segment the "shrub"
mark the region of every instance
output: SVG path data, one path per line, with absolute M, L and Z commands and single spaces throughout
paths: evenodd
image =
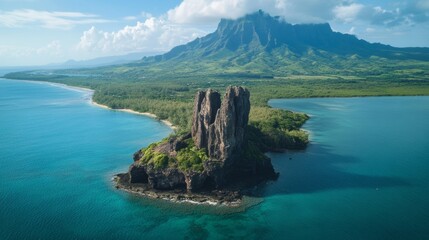
M 206 155 L 205 149 L 198 149 L 194 146 L 187 146 L 189 147 L 180 150 L 177 154 L 177 159 L 178 165 L 180 169 L 186 171 L 186 170 L 203 171 L 204 169 L 203 165 L 203 161 L 206 161 L 208 158 L 207 153 Z

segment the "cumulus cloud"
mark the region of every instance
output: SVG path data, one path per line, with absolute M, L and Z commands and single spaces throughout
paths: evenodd
M 153 17 L 153 15 L 152 14 L 148 12 L 143 11 L 137 16 L 127 16 L 123 18 L 124 20 L 129 21 L 135 21 L 139 19 L 145 19 Z
M 101 30 L 97 30 L 94 26 L 83 33 L 77 46 L 77 49 L 92 52 L 106 54 L 113 54 L 142 51 L 166 51 L 177 45 L 186 43 L 198 37 L 206 34 L 206 32 L 195 28 L 176 25 L 162 18 L 151 17 L 142 22 L 138 22 L 133 26 L 127 26 L 118 31 L 108 32 Z
M 423 22 L 429 20 L 429 0 L 393 1 L 383 7 L 369 3 L 362 3 L 358 0 L 327 0 L 323 1 L 315 0 L 183 0 L 178 6 L 170 10 L 167 14 L 170 21 L 181 24 L 210 23 L 215 23 L 221 18 L 230 18 L 234 19 L 261 9 L 273 15 L 277 15 L 282 16 L 285 20 L 293 23 L 324 22 L 328 22 L 334 20 L 346 23 L 357 21 L 367 22 L 374 25 L 378 25 L 393 26 L 403 24 L 411 24 L 415 22 Z
M 411 0 L 406 3 L 402 2 L 393 2 L 389 5 L 385 5 L 384 8 L 376 5 L 364 4 L 357 0 L 327 0 L 323 1 L 315 0 L 183 0 L 179 5 L 168 11 L 164 16 L 154 17 L 149 13 L 143 12 L 137 16 L 129 16 L 123 19 L 130 21 L 138 21 L 135 25 L 127 26 L 117 31 L 109 32 L 93 27 L 82 33 L 77 49 L 87 52 L 106 54 L 119 54 L 140 51 L 167 51 L 173 47 L 190 41 L 211 31 L 221 18 L 237 18 L 260 9 L 272 15 L 282 16 L 286 21 L 293 23 L 303 23 L 334 22 L 348 25 L 348 33 L 357 34 L 359 29 L 371 29 L 365 32 L 371 32 L 372 26 L 381 25 L 389 27 L 400 25 L 410 25 L 417 21 L 429 16 L 428 11 L 429 7 L 428 0 Z M 201 25 L 214 26 L 208 31 L 202 30 Z M 392 9 L 386 9 L 387 6 Z
M 21 10 L 5 11 L 0 11 L 0 25 L 11 28 L 16 27 L 20 27 L 27 26 L 31 24 L 45 28 L 58 29 L 69 29 L 77 25 L 88 24 L 103 23 L 110 22 L 109 20 L 103 19 L 96 15 L 92 14 L 87 14 L 79 12 L 63 12 L 55 11 L 51 12 L 47 11 L 40 11 L 29 9 L 19 9 Z
M 333 8 L 333 12 L 335 16 L 335 18 L 345 22 L 351 22 L 355 20 L 359 16 L 360 12 L 364 9 L 364 5 L 360 4 L 353 3 L 349 5 L 344 5 L 336 6 Z
M 333 15 L 332 10 L 337 5 L 341 4 L 342 0 L 327 0 L 323 1 L 315 0 L 184 0 L 176 7 L 167 13 L 169 20 L 176 23 L 211 23 L 216 22 L 221 18 L 237 18 L 249 13 L 251 13 L 261 9 L 273 15 L 278 15 L 283 17 L 287 21 L 295 23 L 310 22 L 322 22 L 332 18 Z
M 398 2 L 392 2 L 389 8 L 376 5 L 366 5 L 355 3 L 342 4 L 337 6 L 332 10 L 335 16 L 335 20 L 347 23 L 357 21 L 366 22 L 373 25 L 380 25 L 389 27 L 414 25 L 415 23 L 428 22 L 429 20 L 429 0 L 422 0 L 418 1 L 414 0 Z
M 44 46 L 32 48 L 30 47 L 20 47 L 16 46 L 0 45 L 0 56 L 15 57 L 25 57 L 38 55 L 41 56 L 57 56 L 62 54 L 62 47 L 59 41 L 57 40 L 53 40 L 53 41 Z
M 61 54 L 62 50 L 62 48 L 60 42 L 56 40 L 54 40 L 47 45 L 43 47 L 36 49 L 36 53 L 42 55 L 57 55 Z

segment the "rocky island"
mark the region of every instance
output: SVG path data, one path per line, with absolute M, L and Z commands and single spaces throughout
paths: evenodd
M 263 154 L 262 150 L 252 143 L 247 135 L 250 108 L 249 91 L 242 87 L 228 87 L 222 101 L 219 92 L 210 89 L 197 92 L 195 97 L 191 132 L 172 135 L 157 143 L 152 144 L 134 153 L 134 162 L 127 173 L 118 174 L 116 178 L 117 187 L 129 191 L 153 198 L 161 198 L 176 201 L 190 201 L 204 203 L 235 205 L 240 203 L 243 194 L 249 194 L 249 189 L 263 182 L 276 179 L 278 175 L 274 170 L 270 159 Z

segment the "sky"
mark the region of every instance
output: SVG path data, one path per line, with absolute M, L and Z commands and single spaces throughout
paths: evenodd
M 260 9 L 272 15 L 280 16 L 286 21 L 294 24 L 305 23 L 329 23 L 334 31 L 351 34 L 371 42 L 378 42 L 398 47 L 429 47 L 429 0 L 381 0 L 377 1 L 363 0 L 181 0 L 163 0 L 159 1 L 149 0 L 24 0 L 0 0 L 0 66 L 32 66 L 63 62 L 71 59 L 82 60 L 105 56 L 121 55 L 134 52 L 152 53 L 169 51 L 172 47 L 185 43 L 214 31 L 221 18 L 237 18 Z

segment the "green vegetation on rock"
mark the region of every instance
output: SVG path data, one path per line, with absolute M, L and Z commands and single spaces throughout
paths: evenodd
M 206 154 L 204 149 L 198 149 L 194 146 L 192 147 L 188 147 L 180 150 L 177 154 L 177 158 L 179 169 L 186 171 L 187 170 L 199 171 L 203 171 L 204 170 L 203 165 L 203 161 L 205 161 L 208 159 L 207 154 Z
M 169 167 L 173 167 L 175 166 L 184 171 L 196 171 L 200 172 L 203 171 L 203 162 L 209 159 L 205 149 L 197 149 L 194 144 L 191 138 L 185 140 L 184 143 L 187 145 L 177 151 L 177 156 L 168 156 L 167 154 L 157 151 L 156 149 L 159 145 L 167 143 L 170 138 L 177 137 L 177 135 L 173 135 L 166 138 L 159 142 L 151 144 L 145 148 L 141 149 L 142 155 L 140 159 L 140 164 L 147 165 L 152 165 L 156 169 L 160 170 Z
M 153 165 L 155 169 L 162 169 L 166 168 L 169 164 L 173 164 L 175 160 L 175 159 L 171 158 L 165 154 L 155 151 L 155 147 L 157 146 L 164 141 L 160 141 L 162 142 L 154 143 L 150 144 L 149 146 L 141 150 L 143 154 L 142 158 L 140 159 L 140 163 L 146 165 Z

